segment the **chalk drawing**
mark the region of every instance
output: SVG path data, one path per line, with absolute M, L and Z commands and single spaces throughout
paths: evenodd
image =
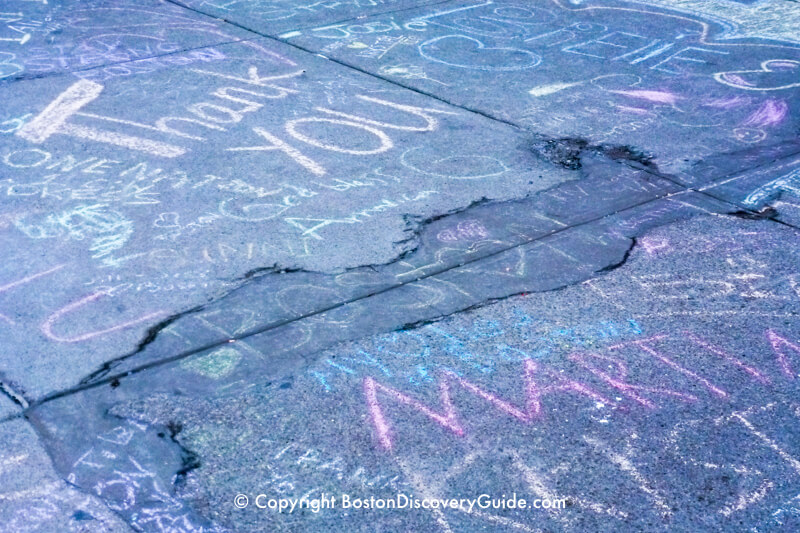
M 592 353 L 583 353 L 577 352 L 569 355 L 569 359 L 575 362 L 588 371 L 598 377 L 612 387 L 618 390 L 624 395 L 645 407 L 656 408 L 657 404 L 636 392 L 638 391 L 675 397 L 687 401 L 697 401 L 697 396 L 663 388 L 655 388 L 627 383 L 628 371 L 627 367 L 622 360 L 608 356 Z M 606 368 L 615 369 L 615 375 L 611 375 L 608 371 L 601 369 L 600 364 Z M 591 364 L 589 359 L 595 359 L 599 362 L 598 366 Z
M 609 347 L 609 350 L 615 350 L 627 346 L 634 345 L 676 371 L 701 383 L 710 391 L 717 396 L 721 398 L 727 398 L 729 394 L 706 379 L 680 365 L 672 359 L 661 353 L 649 344 L 662 339 L 666 336 L 654 336 L 646 339 L 638 339 L 615 345 Z
M 800 17 L 795 6 L 782 0 L 760 0 L 754 5 L 750 2 L 739 2 L 727 0 L 631 0 L 648 7 L 657 6 L 717 22 L 722 30 L 717 39 L 734 41 L 743 38 L 753 37 L 800 44 L 797 28 L 800 23 Z
M 457 112 L 427 107 L 425 108 L 414 106 L 401 104 L 365 95 L 355 95 L 358 99 L 406 112 L 419 117 L 425 121 L 425 125 L 421 127 L 397 125 L 365 118 L 363 117 L 318 107 L 315 110 L 328 114 L 341 117 L 347 120 L 359 122 L 382 128 L 413 132 L 428 132 L 433 131 L 438 128 L 439 124 L 437 119 L 432 114 L 439 114 L 455 116 Z
M 468 155 L 457 155 L 431 160 L 424 155 L 420 146 L 406 150 L 401 154 L 400 163 L 411 170 L 424 174 L 444 178 L 463 180 L 479 179 L 498 176 L 512 170 L 498 159 L 490 156 Z M 464 169 L 470 169 L 470 173 L 464 173 Z
M 451 371 L 444 371 L 438 381 L 439 399 L 443 412 L 437 412 L 409 395 L 384 385 L 369 377 L 364 379 L 363 386 L 370 418 L 381 446 L 390 451 L 393 447 L 393 439 L 391 429 L 378 400 L 378 391 L 399 403 L 411 407 L 436 423 L 458 436 L 463 436 L 465 431 L 451 398 L 451 381 L 492 405 L 496 409 L 523 423 L 529 423 L 542 415 L 541 396 L 555 392 L 567 392 L 585 396 L 596 402 L 613 403 L 582 383 L 565 378 L 555 373 L 548 372 L 546 379 L 549 385 L 539 387 L 534 378 L 543 368 L 529 358 L 523 362 L 523 374 L 526 403 L 524 408 L 517 407 L 494 394 L 484 390 Z
M 379 74 L 407 79 L 413 79 L 428 80 L 435 83 L 449 87 L 452 85 L 430 77 L 429 78 L 420 65 L 410 64 L 382 65 L 378 70 Z
M 726 418 L 726 420 L 734 420 L 739 422 L 747 429 L 765 446 L 771 449 L 794 469 L 796 473 L 800 475 L 800 461 L 792 456 L 781 446 L 773 439 L 768 436 L 763 432 L 757 429 L 749 419 L 744 416 L 747 413 L 735 412 Z
M 185 149 L 169 144 L 110 131 L 72 124 L 66 121 L 84 106 L 97 98 L 103 90 L 103 85 L 87 80 L 80 80 L 68 88 L 47 106 L 42 112 L 16 132 L 17 136 L 35 143 L 42 143 L 54 134 L 64 134 L 88 140 L 120 146 L 164 157 L 175 157 L 186 153 Z
M 663 516 L 668 517 L 672 515 L 672 508 L 662 494 L 654 488 L 652 482 L 645 477 L 636 467 L 631 459 L 633 454 L 633 449 L 629 446 L 624 455 L 615 451 L 606 443 L 597 438 L 591 437 L 583 436 L 583 440 L 590 445 L 598 452 L 604 455 L 610 459 L 612 463 L 619 467 L 623 472 L 631 477 L 639 488 L 652 499 L 653 503 L 661 510 Z
M 800 168 L 797 168 L 759 187 L 748 195 L 743 201 L 743 204 L 749 207 L 759 207 L 765 202 L 775 197 L 784 192 L 800 197 Z
M 800 72 L 800 61 L 785 59 L 774 59 L 761 62 L 761 69 L 720 72 L 714 74 L 714 78 L 719 82 L 734 88 L 751 91 L 773 91 L 789 89 L 800 87 L 800 82 L 794 81 Z
M 541 57 L 534 53 L 524 49 L 501 47 L 488 47 L 481 41 L 475 38 L 463 35 L 445 35 L 428 40 L 418 45 L 418 49 L 421 56 L 431 61 L 444 64 L 451 67 L 485 71 L 513 71 L 534 68 L 541 62 Z M 442 56 L 447 54 L 441 50 L 445 46 L 452 50 L 458 50 L 460 56 L 465 50 L 472 50 L 470 57 L 476 60 L 472 63 L 458 63 L 456 58 L 447 59 Z M 469 41 L 470 45 L 464 45 L 463 41 Z M 457 45 L 454 41 L 461 41 L 463 42 Z M 450 42 L 442 42 L 446 40 Z
M 21 72 L 24 70 L 22 66 L 14 62 L 16 59 L 16 55 L 10 52 L 4 52 L 0 51 L 0 79 L 12 76 Z
M 83 342 L 89 340 L 125 329 L 129 328 L 133 326 L 151 321 L 166 314 L 166 311 L 157 311 L 145 314 L 138 318 L 120 323 L 110 327 L 72 336 L 63 336 L 53 332 L 54 326 L 65 316 L 105 296 L 108 296 L 108 291 L 98 291 L 64 306 L 53 313 L 44 321 L 40 328 L 43 334 L 48 338 L 56 342 L 71 343 Z
M 345 120 L 313 117 L 306 117 L 308 118 L 295 119 L 285 122 L 285 128 L 286 132 L 296 139 L 316 147 L 336 152 L 354 155 L 372 155 L 385 152 L 394 146 L 393 141 L 381 130 L 371 126 L 357 122 Z M 362 150 L 357 150 L 335 145 L 321 141 L 299 132 L 297 129 L 297 125 L 302 123 L 327 123 L 360 129 L 374 135 L 380 143 L 380 146 L 372 149 Z
M 569 502 L 577 506 L 595 513 L 607 515 L 622 520 L 628 518 L 628 513 L 620 510 L 615 505 L 606 505 L 570 495 L 566 496 L 556 493 L 548 484 L 545 476 L 532 467 L 525 463 L 518 451 L 512 450 L 510 454 L 513 460 L 513 465 L 520 473 L 532 493 L 542 499 L 554 500 L 565 499 Z M 555 510 L 550 510 L 554 517 L 559 520 L 562 524 L 574 526 L 574 520 L 560 519 L 559 511 Z
M 770 384 L 770 379 L 757 369 L 747 364 L 720 348 L 706 341 L 693 333 L 688 332 L 684 332 L 684 336 L 693 342 L 736 366 L 764 385 Z

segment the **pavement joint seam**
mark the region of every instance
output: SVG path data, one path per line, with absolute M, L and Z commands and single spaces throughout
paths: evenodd
M 759 169 L 767 169 L 784 161 L 800 156 L 800 148 L 796 151 L 765 163 L 754 165 L 743 170 L 739 170 L 718 178 L 712 182 L 701 186 L 698 192 L 702 192 L 705 189 L 721 185 L 745 176 L 746 174 Z
M 392 15 L 403 12 L 416 10 L 424 8 L 429 8 L 453 2 L 453 0 L 441 0 L 443 1 L 420 5 L 404 8 L 400 8 L 382 12 L 376 12 L 369 15 L 361 15 L 347 18 L 331 22 L 326 22 L 326 26 L 338 25 L 353 21 L 358 21 L 374 17 Z M 321 27 L 316 24 L 313 25 L 298 27 L 280 33 L 282 34 L 289 33 Z M 231 22 L 226 19 L 222 19 L 229 23 Z M 165 0 L 169 2 L 173 0 Z
M 167 2 L 184 8 L 188 10 L 217 20 L 221 20 L 240 29 L 254 33 L 264 38 L 290 47 L 313 56 L 320 57 L 333 63 L 354 71 L 410 91 L 436 100 L 447 105 L 472 113 L 479 115 L 491 120 L 505 124 L 512 127 L 517 130 L 526 131 L 530 131 L 511 122 L 491 115 L 483 112 L 450 102 L 445 99 L 434 94 L 410 87 L 368 71 L 360 69 L 342 61 L 332 58 L 277 37 L 262 33 L 260 31 L 253 29 L 231 20 L 216 17 L 203 11 L 180 4 L 173 0 L 164 0 Z
M 250 42 L 262 38 L 261 34 L 253 37 L 245 39 L 239 39 L 194 47 L 190 47 L 175 51 L 152 55 L 123 61 L 106 63 L 80 68 L 58 71 L 45 72 L 41 74 L 28 76 L 24 75 L 10 78 L 0 82 L 0 86 L 13 83 L 40 80 L 82 72 L 87 72 L 97 69 L 123 65 L 165 57 L 175 56 L 174 55 L 226 45 Z
M 239 335 L 228 337 L 166 357 L 133 368 L 122 373 L 111 375 L 90 383 L 85 383 L 60 391 L 49 394 L 31 403 L 26 412 L 54 400 L 118 381 L 134 374 L 181 360 L 194 355 L 263 333 L 349 305 L 447 272 L 459 268 L 495 257 L 514 249 L 541 241 L 570 230 L 586 226 L 613 215 L 644 206 L 654 202 L 672 197 L 686 191 L 673 191 L 655 197 L 629 206 L 625 208 L 604 213 L 591 219 L 554 230 L 543 236 L 527 240 L 514 245 L 437 270 L 411 280 L 401 282 L 367 294 L 341 301 L 335 304 L 289 319 L 283 320 L 245 332 Z M 444 315 L 440 318 L 462 312 L 466 309 L 460 309 Z
M 768 220 L 800 231 L 800 227 L 778 219 L 773 215 L 767 215 L 763 211 L 759 211 L 720 196 L 714 194 L 707 190 L 728 182 L 723 180 L 733 181 L 739 177 L 744 176 L 756 169 L 761 168 L 768 168 L 781 161 L 795 157 L 800 155 L 800 151 L 794 153 L 762 165 L 757 165 L 746 170 L 738 171 L 723 177 L 716 179 L 709 183 L 697 188 L 685 185 L 666 174 L 662 173 L 656 169 L 638 165 L 634 166 L 625 161 L 625 164 L 633 168 L 647 173 L 655 177 L 660 178 L 679 187 L 686 192 L 693 192 L 704 196 L 725 204 L 729 205 L 738 211 L 726 213 L 738 217 L 737 213 L 747 213 L 751 219 L 761 219 Z

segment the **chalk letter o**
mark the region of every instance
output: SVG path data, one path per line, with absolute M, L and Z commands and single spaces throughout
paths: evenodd
M 49 161 L 52 157 L 50 153 L 42 150 L 33 148 L 34 149 L 20 150 L 6 154 L 3 159 L 4 163 L 9 166 L 15 168 L 30 168 L 38 166 Z M 10 157 L 21 152 L 26 152 L 35 153 L 41 156 L 43 158 L 32 164 L 16 164 L 11 162 Z
M 241 121 L 243 117 L 243 115 L 227 107 L 203 102 L 202 103 L 194 104 L 186 107 L 188 110 L 202 119 L 214 122 L 223 123 L 237 123 Z M 212 110 L 229 116 L 228 120 L 221 119 L 219 115 L 209 115 L 204 109 Z
M 345 120 L 313 117 L 296 119 L 286 122 L 285 127 L 286 131 L 294 138 L 310 145 L 332 151 L 354 155 L 371 155 L 385 152 L 393 147 L 393 142 L 382 130 L 360 123 Z M 361 129 L 373 134 L 380 140 L 381 144 L 378 148 L 371 150 L 354 150 L 332 145 L 326 144 L 302 134 L 296 131 L 296 125 L 305 122 L 325 122 L 333 124 L 349 126 Z

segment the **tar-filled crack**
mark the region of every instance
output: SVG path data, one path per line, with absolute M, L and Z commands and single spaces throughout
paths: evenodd
M 779 212 L 772 206 L 767 205 L 758 210 L 739 209 L 726 213 L 728 215 L 747 220 L 765 220 L 798 230 L 800 230 L 800 227 L 785 221 L 778 218 Z
M 183 430 L 183 424 L 179 421 L 171 421 L 166 424 L 166 428 L 169 433 L 169 438 L 171 442 L 177 446 L 180 450 L 181 467 L 175 472 L 174 483 L 175 488 L 180 488 L 185 485 L 188 474 L 202 465 L 198 455 L 183 445 L 177 437 Z
M 393 332 L 401 332 L 410 331 L 422 328 L 439 322 L 451 315 L 449 314 L 444 314 L 436 317 L 418 321 L 406 323 L 393 330 Z M 461 313 L 466 311 L 466 309 L 455 312 L 457 313 Z
M 13 403 L 20 407 L 25 408 L 27 407 L 27 403 L 22 397 L 14 393 L 5 383 L 0 383 L 0 394 L 9 399 Z
M 248 271 L 234 281 L 246 281 L 258 278 L 266 275 L 275 274 L 283 274 L 299 272 L 309 272 L 309 271 L 301 268 L 293 267 L 281 267 L 277 263 L 266 267 L 259 267 Z
M 200 312 L 206 308 L 209 303 L 206 303 L 172 315 L 152 326 L 148 329 L 144 336 L 137 344 L 133 350 L 123 355 L 103 363 L 99 368 L 88 375 L 78 383 L 82 384 L 90 383 L 106 375 L 123 361 L 142 353 L 149 345 L 153 344 L 163 330 L 181 318 L 196 313 Z
M 27 409 L 29 406 L 29 402 L 19 388 L 13 385 L 0 373 L 0 394 L 6 397 L 15 404 L 23 409 Z
M 408 225 L 414 225 L 417 229 L 410 230 L 414 232 L 414 237 L 419 237 L 420 232 L 419 229 L 425 226 L 442 219 L 471 210 L 477 207 L 491 203 L 493 201 L 484 196 L 477 200 L 473 201 L 466 206 L 447 211 L 428 217 L 424 218 L 408 214 L 404 215 L 404 219 Z M 519 199 L 524 199 L 524 197 Z
M 619 268 L 626 264 L 632 252 L 637 244 L 637 240 L 635 237 L 630 239 L 631 243 L 621 259 L 618 262 L 610 264 L 600 269 L 595 271 L 595 273 L 605 273 L 610 272 Z
M 419 220 L 410 215 L 403 215 L 407 225 L 405 232 L 410 233 L 408 237 L 393 244 L 404 246 L 404 250 L 385 263 L 360 265 L 333 272 L 321 272 L 295 267 L 283 267 L 276 264 L 269 266 L 252 269 L 231 281 L 239 284 L 219 295 L 210 297 L 206 303 L 191 308 L 171 315 L 149 328 L 133 350 L 103 363 L 99 368 L 80 380 L 79 386 L 90 384 L 107 376 L 112 370 L 123 362 L 143 352 L 158 339 L 159 335 L 169 326 L 184 317 L 202 312 L 211 305 L 235 293 L 256 279 L 269 275 L 283 275 L 296 273 L 332 274 L 345 273 L 365 268 L 377 271 L 378 268 L 404 260 L 417 251 L 420 242 L 419 238 L 423 228 L 430 223 L 445 217 L 455 215 L 487 202 L 484 197 L 464 207 L 454 209 L 440 215 Z M 119 386 L 119 379 L 109 381 L 113 389 Z M 413 241 L 414 245 L 410 247 L 405 246 Z
M 742 210 L 738 210 L 727 213 L 728 215 L 748 220 L 758 220 L 773 219 L 778 214 L 776 209 L 771 206 L 766 206 L 758 211 Z
M 116 367 L 123 362 L 141 353 L 156 341 L 161 332 L 178 320 L 186 316 L 202 312 L 210 305 L 219 301 L 231 295 L 241 289 L 248 283 L 263 276 L 272 275 L 283 275 L 295 273 L 337 274 L 350 272 L 366 268 L 376 272 L 382 267 L 405 260 L 419 249 L 421 233 L 427 225 L 447 217 L 456 215 L 491 202 L 484 197 L 463 207 L 457 208 L 426 218 L 421 218 L 410 215 L 403 216 L 407 226 L 406 230 L 408 237 L 393 244 L 402 245 L 407 248 L 386 263 L 360 265 L 348 268 L 332 273 L 309 270 L 296 267 L 282 267 L 276 264 L 266 267 L 252 269 L 234 280 L 240 282 L 237 286 L 217 296 L 210 298 L 206 303 L 169 316 L 149 328 L 142 339 L 133 350 L 104 363 L 96 370 L 88 375 L 79 382 L 80 385 L 87 385 L 105 377 Z M 113 389 L 119 386 L 119 378 L 109 382 Z M 411 242 L 414 246 L 406 247 Z

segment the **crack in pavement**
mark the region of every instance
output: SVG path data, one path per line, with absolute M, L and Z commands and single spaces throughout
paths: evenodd
M 233 280 L 241 282 L 238 286 L 225 290 L 222 294 L 209 297 L 207 302 L 172 315 L 150 327 L 144 337 L 138 343 L 134 350 L 106 362 L 99 368 L 79 381 L 80 385 L 88 384 L 108 374 L 118 364 L 141 353 L 150 345 L 154 343 L 162 331 L 181 318 L 204 311 L 211 305 L 219 302 L 243 289 L 249 283 L 266 275 L 282 275 L 296 273 L 319 274 L 335 274 L 346 273 L 365 268 L 375 271 L 379 267 L 386 266 L 400 262 L 412 255 L 417 251 L 420 245 L 420 236 L 425 226 L 431 223 L 447 217 L 462 213 L 479 206 L 489 203 L 488 199 L 482 198 L 464 207 L 458 208 L 420 220 L 408 215 L 403 216 L 407 224 L 414 226 L 405 229 L 412 234 L 407 238 L 394 244 L 416 243 L 411 247 L 406 249 L 392 259 L 384 263 L 361 265 L 343 269 L 339 272 L 324 272 L 294 267 L 282 267 L 276 264 L 270 266 L 253 269 Z M 219 341 L 220 346 L 230 341 L 229 337 Z M 332 308 L 320 310 L 319 313 L 329 312 Z M 301 320 L 309 317 L 303 316 L 292 320 Z M 544 189 L 538 193 L 546 193 L 549 189 Z M 344 302 L 340 305 L 346 305 L 353 302 Z M 274 327 L 279 327 L 286 324 L 281 324 Z M 414 280 L 404 283 L 413 283 Z
M 656 165 L 639 166 L 635 165 L 631 167 L 648 173 L 656 177 L 667 181 L 687 191 L 703 195 L 714 200 L 728 204 L 737 209 L 726 214 L 734 216 L 756 220 L 765 219 L 795 229 L 800 229 L 800 227 L 778 219 L 779 213 L 773 207 L 766 205 L 760 209 L 752 208 L 742 203 L 737 203 L 730 200 L 709 190 L 724 184 L 746 176 L 756 170 L 780 166 L 781 162 L 795 158 L 800 155 L 799 151 L 744 170 L 738 170 L 730 174 L 717 178 L 712 179 L 709 183 L 696 187 L 685 185 L 671 175 L 660 172 Z M 630 160 L 624 160 L 623 164 L 629 164 Z
M 584 227 L 612 215 L 638 208 L 672 196 L 677 193 L 668 193 L 630 206 L 623 210 L 603 214 L 586 221 L 557 229 L 540 237 L 525 240 L 512 246 L 503 247 L 492 252 L 439 268 L 405 281 L 401 281 L 375 291 L 370 291 L 363 295 L 343 300 L 288 319 L 281 320 L 254 328 L 236 336 L 227 336 L 168 357 L 164 357 L 152 362 L 134 367 L 126 372 L 110 375 L 89 383 L 84 383 L 68 389 L 52 393 L 31 404 L 30 410 L 45 403 L 92 388 L 117 382 L 126 377 L 153 368 L 158 367 L 207 351 L 291 324 L 324 314 L 344 307 L 459 268 L 493 258 L 512 250 L 544 240 L 573 229 Z M 462 308 L 441 316 L 443 317 L 462 312 L 467 308 Z M 631 247 L 629 247 L 624 260 L 630 252 Z M 497 206 L 506 202 L 498 202 Z M 152 338 L 150 344 L 156 339 Z
M 0 394 L 2 394 L 15 404 L 23 409 L 27 409 L 30 404 L 23 394 L 19 392 L 11 385 L 9 380 L 0 372 Z
M 269 266 L 252 269 L 236 279 L 242 283 L 218 296 L 213 296 L 205 303 L 172 315 L 150 327 L 135 349 L 109 361 L 82 379 L 77 386 L 51 393 L 32 403 L 32 407 L 91 388 L 106 384 L 118 384 L 120 379 L 139 372 L 176 361 L 297 322 L 312 318 L 464 266 L 489 259 L 571 229 L 579 228 L 620 212 L 612 210 L 576 224 L 569 224 L 534 238 L 524 239 L 510 246 L 501 247 L 486 254 L 476 256 L 460 262 L 448 264 L 407 280 L 391 283 L 381 289 L 338 301 L 296 316 L 263 324 L 237 335 L 221 337 L 193 348 L 134 367 L 124 372 L 110 374 L 115 367 L 141 353 L 156 341 L 165 329 L 183 317 L 199 313 L 235 294 L 253 281 L 265 276 L 304 273 L 333 275 L 337 273 L 323 273 L 292 267 Z M 676 186 L 678 190 L 661 194 L 642 202 L 627 206 L 623 211 L 634 209 L 671 196 L 689 191 L 708 197 L 732 207 L 728 213 L 741 218 L 766 219 L 792 227 L 770 216 L 730 202 L 707 192 L 690 188 L 661 173 L 649 158 L 627 147 L 613 147 L 591 144 L 585 139 L 536 140 L 531 148 L 535 154 L 553 164 L 577 169 L 581 168 L 584 157 L 598 155 L 608 162 L 621 162 L 628 167 L 633 163 L 635 169 Z M 565 184 L 558 184 L 550 188 L 522 198 L 494 202 L 483 198 L 463 207 L 420 220 L 405 214 L 405 221 L 416 226 L 407 230 L 412 234 L 400 244 L 416 241 L 415 245 L 407 249 L 391 260 L 382 264 L 360 265 L 342 270 L 347 273 L 367 268 L 377 272 L 382 267 L 399 263 L 419 250 L 422 232 L 433 222 L 483 206 L 500 206 L 523 201 L 558 189 Z M 625 256 L 617 263 L 607 266 L 598 272 L 608 271 L 622 266 L 635 245 L 635 238 Z M 577 179 L 566 184 L 582 181 Z

